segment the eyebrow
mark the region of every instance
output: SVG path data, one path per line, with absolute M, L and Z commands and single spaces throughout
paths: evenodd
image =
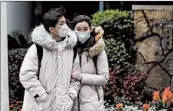
M 87 28 L 89 27 L 81 27 L 83 28 Z M 76 28 L 81 28 L 80 26 Z
M 60 23 L 64 23 L 66 21 L 60 21 Z

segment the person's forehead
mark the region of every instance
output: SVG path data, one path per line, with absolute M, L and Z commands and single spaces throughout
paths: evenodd
M 88 27 L 89 26 L 87 22 L 83 21 L 84 22 L 80 22 L 75 25 L 78 27 Z
M 66 21 L 66 18 L 63 16 L 59 18 L 59 22 L 64 21 Z

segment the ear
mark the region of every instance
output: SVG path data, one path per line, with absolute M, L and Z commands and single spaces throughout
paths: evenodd
M 53 27 L 49 27 L 49 31 L 52 32 L 53 32 Z

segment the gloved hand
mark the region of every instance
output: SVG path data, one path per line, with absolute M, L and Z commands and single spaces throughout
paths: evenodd
M 72 72 L 72 76 L 71 74 L 72 78 L 79 80 L 81 80 L 82 76 L 81 75 L 78 71 L 76 71 Z

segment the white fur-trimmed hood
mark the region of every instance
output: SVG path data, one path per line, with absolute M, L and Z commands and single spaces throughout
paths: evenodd
M 31 34 L 32 42 L 33 42 L 40 45 L 41 46 L 49 50 L 52 50 L 57 48 L 56 45 L 57 44 L 56 40 L 53 39 L 51 35 L 51 34 L 48 33 L 45 29 L 43 25 L 42 24 L 40 25 L 35 27 Z M 65 37 L 67 38 L 65 39 L 67 44 L 66 43 L 66 48 L 73 48 L 77 42 L 77 38 L 75 33 L 74 32 L 70 30 L 68 34 L 70 36 Z M 65 40 L 61 41 L 62 42 Z

